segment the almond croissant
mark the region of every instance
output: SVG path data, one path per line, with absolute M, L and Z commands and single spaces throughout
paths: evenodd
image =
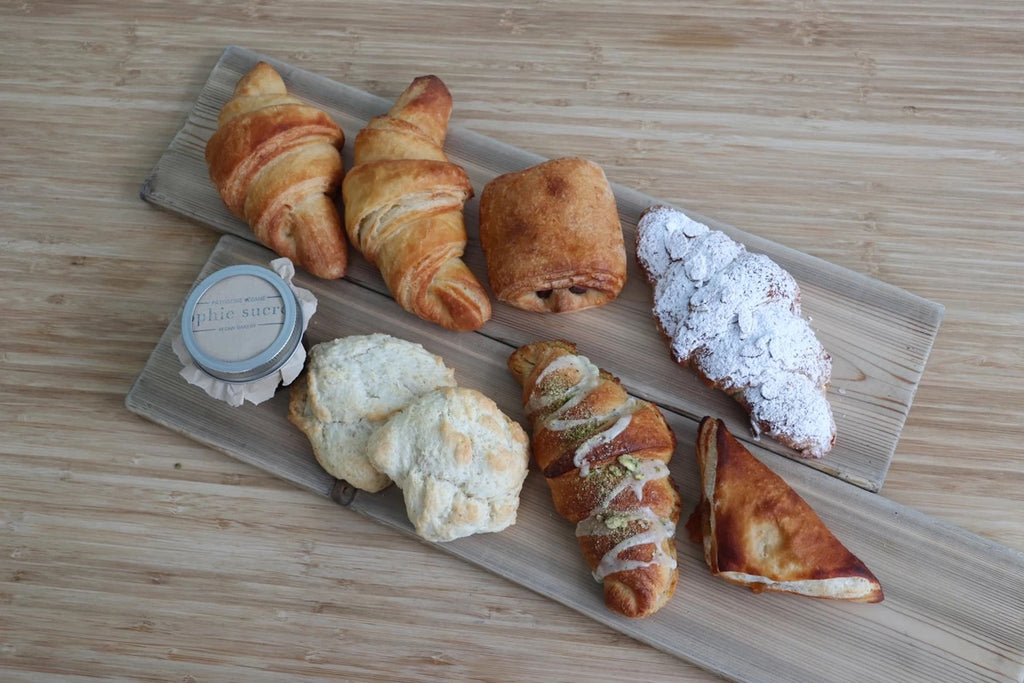
M 268 64 L 260 62 L 238 82 L 233 95 L 220 112 L 217 128 L 207 143 L 205 154 L 211 178 L 228 208 L 248 223 L 259 241 L 280 255 L 289 258 L 315 276 L 327 279 L 340 278 L 347 268 L 347 248 L 340 215 L 334 201 L 343 173 L 343 162 L 339 151 L 344 141 L 343 132 L 327 113 L 288 94 L 282 77 Z
M 443 149 L 453 98 L 442 81 L 433 75 L 416 78 L 385 115 L 373 118 L 357 136 L 354 145 L 354 164 L 342 183 L 346 228 L 352 244 L 380 271 L 395 301 L 407 311 L 449 329 L 459 331 L 479 329 L 491 316 L 491 306 L 486 291 L 462 259 L 467 239 L 463 213 L 464 203 L 473 196 L 473 189 L 465 170 L 448 160 Z
M 603 582 L 605 602 L 610 609 L 628 617 L 645 617 L 655 612 L 673 595 L 677 581 L 676 554 L 674 534 L 681 510 L 680 496 L 666 466 L 675 448 L 675 438 L 657 406 L 628 395 L 617 378 L 576 353 L 576 346 L 564 341 L 544 341 L 522 346 L 510 356 L 507 366 L 523 387 L 523 405 L 532 426 L 532 453 L 547 481 L 557 513 L 576 524 L 576 533 L 582 553 L 597 580 Z
M 808 457 L 820 458 L 832 449 L 837 431 L 826 392 L 831 378 L 831 359 L 802 315 L 799 286 L 790 274 L 765 255 L 748 252 L 742 244 L 670 207 L 657 205 L 646 210 L 638 221 L 636 257 L 653 288 L 653 313 L 663 334 L 669 338 L 673 359 L 696 370 L 710 386 L 724 390 L 747 409 L 755 433 L 763 432 Z

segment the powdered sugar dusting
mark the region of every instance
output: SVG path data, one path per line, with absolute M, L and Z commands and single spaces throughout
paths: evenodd
M 744 248 L 720 232 L 706 230 L 690 238 L 680 231 L 669 234 L 663 252 L 667 257 L 668 262 L 664 269 L 663 274 L 656 283 L 655 312 L 667 335 L 674 336 L 681 321 L 690 314 L 691 300 L 703 286 L 706 280 L 735 259 Z M 685 250 L 674 244 L 681 240 L 689 246 Z M 683 254 L 677 257 L 672 254 Z M 642 234 L 650 234 L 645 230 Z
M 645 264 L 645 271 L 660 276 L 672 262 L 680 261 L 684 258 L 692 243 L 692 239 L 707 233 L 711 230 L 704 224 L 694 221 L 684 214 L 664 207 L 656 207 L 644 217 L 651 216 L 650 220 L 659 220 L 664 227 L 661 234 L 657 235 L 652 234 L 650 240 L 643 239 L 641 230 L 638 234 L 637 255 Z
M 713 231 L 670 206 L 648 209 L 637 226 L 637 259 L 654 286 L 653 314 L 670 340 L 673 357 L 692 366 L 713 384 L 732 395 L 749 409 L 755 434 L 762 431 L 806 455 L 819 458 L 830 450 L 835 436 L 835 425 L 825 393 L 831 375 L 831 359 L 801 314 L 798 285 L 790 274 L 764 255 L 752 253 L 720 231 Z

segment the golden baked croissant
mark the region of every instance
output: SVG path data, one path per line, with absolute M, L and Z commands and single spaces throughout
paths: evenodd
M 605 603 L 613 611 L 632 618 L 648 616 L 664 605 L 674 592 L 677 581 L 675 530 L 681 510 L 680 496 L 666 466 L 675 448 L 675 437 L 657 406 L 628 395 L 619 380 L 576 352 L 575 345 L 561 340 L 531 343 L 516 350 L 507 360 L 510 371 L 523 387 L 523 404 L 532 426 L 531 448 L 537 464 L 547 480 L 557 512 L 576 525 L 576 533 L 583 556 L 597 580 L 603 582 Z
M 464 203 L 474 195 L 470 180 L 462 167 L 448 161 L 443 146 L 453 102 L 446 85 L 434 75 L 416 78 L 385 115 L 373 118 L 357 136 L 354 145 L 354 164 L 342 183 L 346 228 L 350 239 L 371 264 L 377 266 L 398 305 L 424 319 L 456 331 L 478 329 L 491 317 L 491 305 L 486 291 L 461 258 L 467 241 L 463 212 Z
M 343 173 L 343 162 L 339 151 L 344 141 L 343 132 L 327 113 L 288 94 L 282 77 L 268 64 L 261 62 L 238 81 L 233 95 L 220 112 L 217 128 L 206 145 L 205 154 L 211 178 L 228 208 L 248 223 L 259 241 L 280 255 L 289 258 L 315 276 L 327 279 L 340 278 L 347 268 L 347 249 L 340 215 L 334 201 Z

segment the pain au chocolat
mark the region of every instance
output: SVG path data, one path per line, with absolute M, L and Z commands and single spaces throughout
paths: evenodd
M 488 278 L 496 298 L 520 309 L 538 312 L 567 312 L 605 304 L 617 297 L 626 280 L 626 257 L 623 236 L 614 195 L 604 172 L 597 164 L 581 158 L 563 158 L 544 162 L 520 171 L 497 176 L 485 186 L 480 199 L 480 239 L 486 261 Z

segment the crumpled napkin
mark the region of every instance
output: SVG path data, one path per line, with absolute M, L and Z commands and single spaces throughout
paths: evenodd
M 200 387 L 211 397 L 225 402 L 234 407 L 240 406 L 247 400 L 255 405 L 270 399 L 275 393 L 279 385 L 289 385 L 302 371 L 306 358 L 306 352 L 301 340 L 289 359 L 276 371 L 265 377 L 248 382 L 228 382 L 209 375 L 195 364 L 187 350 L 179 332 L 172 341 L 172 349 L 184 366 L 179 373 L 188 383 Z M 309 291 L 292 284 L 295 271 L 293 263 L 287 258 L 279 258 L 270 262 L 270 266 L 287 284 L 296 296 L 302 315 L 302 333 L 304 334 L 311 318 L 317 310 L 317 298 Z

